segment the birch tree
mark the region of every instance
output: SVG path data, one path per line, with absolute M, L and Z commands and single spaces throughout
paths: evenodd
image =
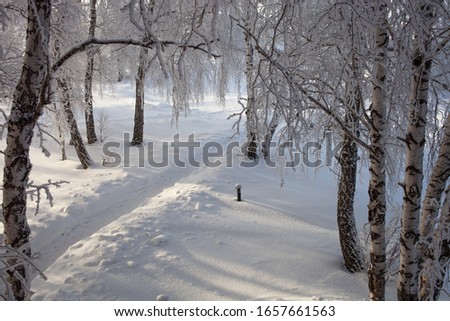
M 385 165 L 386 161 L 384 140 L 386 123 L 386 74 L 388 39 L 387 22 L 387 5 L 385 1 L 380 1 L 373 8 L 375 23 L 375 30 L 374 35 L 375 39 L 374 58 L 375 65 L 374 74 L 374 79 L 370 120 L 371 121 L 370 134 L 370 170 L 368 217 L 370 225 L 371 244 L 370 251 L 370 263 L 368 271 L 369 283 L 369 296 L 371 300 L 378 301 L 385 299 L 386 258 L 385 224 L 386 206 L 386 182 Z
M 288 25 L 284 23 L 283 14 L 289 4 L 282 4 L 278 1 L 257 2 L 251 1 L 236 1 L 232 18 L 243 33 L 243 51 L 246 89 L 247 96 L 239 101 L 243 108 L 243 114 L 238 114 L 245 117 L 245 128 L 246 140 L 244 154 L 248 159 L 256 159 L 260 151 L 264 158 L 268 160 L 270 143 L 279 124 L 281 108 L 289 101 L 286 83 L 278 70 L 267 60 L 261 57 L 258 52 L 267 50 L 272 59 L 287 57 L 274 50 L 274 44 L 279 42 L 280 46 L 290 46 L 280 38 L 283 27 Z
M 94 45 L 130 45 L 151 48 L 156 46 L 189 49 L 193 49 L 215 57 L 210 48 L 210 44 L 203 38 L 192 39 L 193 42 L 180 42 L 176 40 L 167 40 L 157 41 L 152 39 L 145 43 L 132 38 L 122 39 L 100 39 L 93 37 L 74 45 L 53 62 L 49 53 L 49 38 L 51 22 L 51 0 L 29 0 L 27 13 L 28 17 L 26 43 L 22 72 L 14 93 L 11 110 L 7 123 L 7 129 L 6 148 L 4 152 L 3 203 L 2 202 L 5 244 L 17 250 L 26 256 L 31 257 L 30 235 L 31 231 L 27 221 L 26 211 L 27 203 L 27 194 L 26 190 L 31 167 L 29 153 L 34 129 L 46 105 L 50 103 L 54 97 L 51 86 L 56 72 L 70 59 L 76 55 L 90 49 Z M 31 278 L 27 265 L 11 258 L 8 269 L 15 269 L 8 279 L 16 301 L 27 299 Z
M 141 47 L 139 53 L 138 68 L 135 80 L 136 84 L 135 93 L 136 98 L 135 101 L 135 109 L 134 122 L 133 135 L 131 143 L 133 145 L 140 145 L 143 143 L 144 127 L 144 116 L 145 94 L 145 80 L 148 67 L 148 58 L 149 52 L 148 48 Z M 149 20 L 153 18 L 155 1 L 151 1 L 147 9 L 141 1 L 139 8 L 142 18 L 145 22 L 142 26 L 137 23 L 135 18 L 133 17 L 134 13 L 135 1 L 132 1 L 130 5 L 130 18 L 133 23 L 143 34 L 143 40 L 144 42 L 148 40 L 150 35 L 146 28 L 151 28 L 152 23 Z
M 362 251 L 355 221 L 354 208 L 358 162 L 358 146 L 351 135 L 344 133 L 342 139 L 344 143 L 340 152 L 338 159 L 340 167 L 340 171 L 337 196 L 337 217 L 340 243 L 345 265 L 350 272 L 358 272 L 364 269 Z M 344 124 L 357 138 L 360 134 L 361 120 L 363 105 L 362 87 L 364 83 L 361 76 L 362 72 L 362 65 L 359 57 L 363 50 L 362 46 L 367 43 L 361 43 L 361 39 L 366 38 L 361 34 L 360 25 L 356 21 L 355 17 L 356 13 L 352 11 L 346 14 L 347 9 L 343 8 L 341 13 L 346 21 L 342 23 L 344 31 L 348 43 L 343 42 L 349 50 L 348 55 L 348 61 L 343 57 L 345 67 L 342 78 L 345 82 L 343 95 L 345 106 Z M 338 51 L 343 52 L 344 57 L 347 50 L 343 48 Z
M 252 21 L 254 16 L 254 8 L 256 4 L 249 0 L 247 3 L 246 9 L 244 37 L 245 45 L 245 69 L 246 81 L 247 95 L 245 111 L 246 119 L 246 133 L 247 137 L 245 154 L 250 159 L 255 159 L 257 156 L 257 142 L 256 113 L 255 108 L 254 85 L 254 53 L 252 36 L 251 32 L 253 23 Z
M 423 164 L 427 117 L 429 84 L 432 59 L 429 55 L 432 37 L 432 31 L 435 14 L 435 5 L 427 1 L 415 2 L 416 17 L 419 21 L 414 40 L 411 65 L 412 73 L 410 95 L 409 114 L 408 118 L 409 122 L 405 141 L 406 149 L 405 177 L 402 185 L 404 190 L 402 220 L 402 229 L 400 243 L 400 268 L 397 283 L 397 296 L 399 300 L 418 300 L 419 255 L 417 249 L 417 243 L 419 239 L 419 222 L 422 197 Z
M 73 110 L 73 101 L 75 100 L 73 96 L 73 90 L 71 85 L 70 72 L 66 67 L 61 68 L 56 77 L 56 90 L 59 97 L 59 103 L 54 113 L 61 115 L 60 119 L 68 125 L 60 124 L 61 131 L 68 127 L 70 135 L 70 141 L 74 146 L 78 158 L 83 169 L 87 169 L 94 164 L 84 144 Z M 54 4 L 53 15 L 53 31 L 52 35 L 53 39 L 54 58 L 58 60 L 61 56 L 63 48 L 70 46 L 68 38 L 72 35 L 66 36 L 64 31 L 69 29 L 68 24 L 73 23 L 74 7 L 69 3 L 61 2 Z M 73 73 L 77 70 L 71 70 Z
M 87 61 L 84 84 L 85 90 L 85 108 L 86 134 L 88 143 L 91 144 L 95 143 L 97 140 L 95 129 L 95 125 L 93 109 L 93 98 L 92 89 L 94 66 L 94 60 L 96 49 L 91 47 L 87 52 Z M 90 0 L 89 5 L 89 30 L 88 34 L 89 38 L 95 38 L 95 33 L 97 21 L 97 0 Z
M 65 119 L 68 125 L 70 134 L 71 140 L 75 148 L 76 153 L 79 160 L 83 169 L 87 169 L 93 165 L 93 162 L 88 152 L 84 143 L 81 135 L 74 115 L 72 106 L 70 92 L 71 94 L 71 89 L 68 84 L 67 79 L 65 79 L 63 75 L 57 78 L 57 84 L 63 108 L 62 109 L 65 116 Z
M 153 84 L 158 84 L 158 79 L 163 78 L 162 83 L 167 87 L 168 81 L 170 84 L 169 89 L 165 88 L 171 95 L 173 106 L 173 122 L 178 122 L 179 115 L 183 112 L 187 115 L 190 100 L 200 101 L 207 90 L 217 84 L 210 81 L 217 72 L 212 60 L 218 57 L 213 51 L 218 40 L 216 33 L 217 14 L 221 4 L 217 1 L 199 1 L 189 2 L 185 1 L 159 2 L 155 0 L 147 2 L 133 0 L 127 8 L 130 14 L 130 20 L 142 36 L 144 42 L 151 41 L 156 45 L 150 49 L 145 47 L 140 48 L 136 79 L 136 89 L 135 118 L 133 132 L 132 145 L 142 144 L 144 129 L 144 112 L 146 81 L 146 74 Z M 173 39 L 179 46 L 166 47 L 161 43 L 164 38 Z M 205 59 L 205 52 L 200 52 L 196 46 L 200 43 L 205 46 L 208 59 Z
M 42 111 L 43 106 L 41 84 L 46 77 L 49 66 L 49 44 L 51 1 L 47 0 L 28 1 L 28 16 L 26 46 L 21 77 L 15 89 L 10 115 L 7 123 L 8 133 L 6 140 L 6 148 L 4 152 L 3 201 L 2 205 L 3 211 L 4 228 L 6 245 L 18 250 L 26 256 L 31 256 L 30 241 L 30 229 L 26 216 L 26 190 L 31 167 L 29 152 L 34 127 Z M 15 266 L 16 273 L 11 274 L 9 281 L 16 300 L 22 300 L 27 299 L 30 277 L 27 264 L 17 263 L 12 259 L 10 265 Z
M 450 256 L 450 216 L 449 212 L 450 194 L 450 188 L 444 193 L 446 184 L 450 176 L 450 115 L 447 115 L 444 128 L 445 129 L 440 148 L 438 158 L 433 168 L 431 176 L 427 187 L 422 209 L 420 220 L 420 241 L 418 245 L 418 251 L 420 256 L 419 267 L 420 271 L 418 295 L 420 300 L 437 300 L 449 262 Z M 445 193 L 444 203 L 441 208 L 441 200 Z
M 296 146 L 306 142 L 312 130 L 308 123 L 316 123 L 315 133 L 325 132 L 327 118 L 317 116 L 315 110 L 320 109 L 324 111 L 340 124 L 346 144 L 342 150 L 339 161 L 342 167 L 338 195 L 338 223 L 340 234 L 340 239 L 345 265 L 352 272 L 359 271 L 364 267 L 353 212 L 353 196 L 355 192 L 357 151 L 355 140 L 362 142 L 358 137 L 358 125 L 362 101 L 360 85 L 360 74 L 357 55 L 363 55 L 363 51 L 355 45 L 357 41 L 352 22 L 341 17 L 342 11 L 349 11 L 347 6 L 336 6 L 328 10 L 327 16 L 334 12 L 341 18 L 339 28 L 344 31 L 336 41 L 336 26 L 331 24 L 327 27 L 318 25 L 319 31 L 308 34 L 307 28 L 298 22 L 307 20 L 309 12 L 305 12 L 302 3 L 288 2 L 282 4 L 278 3 L 261 5 L 258 10 L 257 21 L 251 26 L 243 20 L 239 25 L 246 36 L 251 35 L 252 45 L 259 56 L 257 66 L 253 68 L 254 79 L 251 87 L 246 90 L 252 93 L 256 114 L 256 132 L 259 139 L 264 117 L 274 105 L 273 117 L 268 126 L 269 139 L 278 124 L 278 117 L 282 117 L 284 125 L 279 130 L 284 139 L 295 142 Z M 336 98 L 330 97 L 330 88 L 333 88 Z M 330 47 L 335 49 L 334 56 L 330 56 Z M 329 101 L 334 99 L 336 106 L 330 106 Z M 264 142 L 263 147 L 269 144 L 269 140 Z M 349 38 L 355 41 L 347 43 Z

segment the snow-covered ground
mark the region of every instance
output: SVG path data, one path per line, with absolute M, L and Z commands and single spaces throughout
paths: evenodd
M 121 143 L 121 148 L 110 146 L 109 151 L 120 154 L 123 160 L 129 156 L 129 166 L 102 166 L 102 142 L 87 147 L 98 166 L 88 170 L 81 170 L 73 149 L 69 146 L 69 161 L 60 161 L 57 145 L 49 141 L 48 146 L 54 153 L 47 159 L 36 146 L 32 151 L 33 169 L 31 179 L 37 184 L 49 180 L 71 182 L 53 190 L 54 207 L 43 201 L 39 215 L 33 216 L 34 206 L 30 201 L 29 219 L 32 231 L 32 250 L 38 254 L 36 263 L 49 280 L 37 276 L 33 282 L 34 300 L 154 300 L 162 293 L 172 300 L 366 300 L 368 296 L 366 272 L 350 274 L 343 268 L 338 239 L 336 221 L 336 178 L 329 168 L 292 171 L 266 167 L 264 163 L 250 169 L 238 165 L 244 158 L 236 148 L 219 160 L 233 160 L 233 167 L 186 166 L 182 168 L 173 163 L 173 148 L 169 145 L 169 166 L 159 168 L 147 164 L 148 145 L 140 148 L 123 145 L 123 132 L 132 132 L 134 109 L 133 87 L 122 83 L 115 91 L 96 96 L 95 109 L 105 108 L 109 116 L 107 141 Z M 235 119 L 227 120 L 228 115 L 240 109 L 235 97 L 230 97 L 223 108 L 212 98 L 194 107 L 188 118 L 180 119 L 179 126 L 172 126 L 172 108 L 164 101 L 151 96 L 146 103 L 145 140 L 154 143 L 153 160 L 160 161 L 163 142 L 173 142 L 176 134 L 185 142 L 191 133 L 203 145 L 208 142 L 217 142 L 224 146 L 235 139 L 243 140 L 242 136 L 230 139 L 234 132 L 232 125 Z M 367 182 L 361 176 L 356 203 L 357 222 L 360 230 L 367 219 Z M 236 183 L 242 184 L 242 202 L 236 202 Z M 387 299 L 395 299 L 392 280 L 387 289 Z M 195 159 L 202 162 L 202 148 L 195 148 Z M 179 158 L 186 158 L 187 148 L 181 148 Z M 285 186 L 280 188 L 281 176 L 285 176 Z M 139 157 L 144 159 L 144 167 L 139 166 Z

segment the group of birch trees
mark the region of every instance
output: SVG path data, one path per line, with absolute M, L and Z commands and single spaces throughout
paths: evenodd
M 245 0 L 205 1 L 117 0 L 46 0 L 2 1 L 0 7 L 1 41 L 0 46 L 2 99 L 12 96 L 6 125 L 7 129 L 3 185 L 3 220 L 6 245 L 23 256 L 31 257 L 30 232 L 26 215 L 28 178 L 31 170 L 29 150 L 34 131 L 42 113 L 53 114 L 59 125 L 61 146 L 65 146 L 64 132 L 68 131 L 83 168 L 89 168 L 92 164 L 76 121 L 77 107 L 85 113 L 87 144 L 96 142 L 92 88 L 94 81 L 121 81 L 126 77 L 135 80 L 136 96 L 132 145 L 143 144 L 145 91 L 151 79 L 151 85 L 164 90 L 172 99 L 174 119 L 189 111 L 189 101 L 201 100 L 206 91 L 214 89 L 222 100 L 231 81 L 245 84 L 245 92 L 239 100 L 243 110 L 236 124 L 245 123 L 246 158 L 269 157 L 271 140 L 290 143 L 292 153 L 310 139 L 319 140 L 333 136 L 335 143 L 342 142 L 338 156 L 339 178 L 337 201 L 337 221 L 344 264 L 349 273 L 367 270 L 370 300 L 384 300 L 386 280 L 393 276 L 397 278 L 397 296 L 399 300 L 434 300 L 438 298 L 449 269 L 450 245 L 449 182 L 450 168 L 449 65 L 450 13 L 448 0 L 389 1 Z M 369 258 L 367 263 L 356 226 L 353 207 L 358 170 L 367 165 L 370 176 L 368 188 Z M 29 298 L 30 267 L 21 259 L 8 256 L 10 297 L 19 300 Z M 403 200 L 400 231 L 393 242 L 386 237 L 386 221 L 391 215 L 387 202 L 396 185 L 403 190 Z M 388 267 L 387 250 L 395 253 Z M 28 17 L 25 28 L 21 16 Z
M 449 71 L 449 1 L 429 0 L 408 2 L 347 0 L 342 2 L 284 1 L 247 2 L 247 13 L 236 19 L 245 35 L 247 78 L 253 85 L 247 84 L 246 116 L 247 136 L 253 147 L 247 151 L 247 157 L 252 157 L 257 144 L 263 157 L 267 138 L 271 138 L 275 126 L 280 133 L 279 139 L 303 144 L 313 134 L 324 137 L 331 128 L 343 145 L 337 158 L 340 169 L 337 201 L 337 218 L 343 257 L 346 268 L 351 272 L 361 271 L 365 265 L 355 225 L 353 206 L 358 165 L 361 158 L 368 158 L 370 178 L 369 187 L 368 221 L 370 226 L 370 254 L 367 268 L 370 300 L 385 300 L 385 280 L 389 277 L 387 262 L 386 218 L 390 215 L 387 201 L 394 182 L 404 191 L 399 238 L 395 243 L 399 250 L 394 273 L 397 278 L 397 296 L 399 300 L 424 300 L 437 299 L 449 266 L 449 244 L 450 230 L 448 214 L 450 161 L 448 127 L 450 126 L 448 81 Z

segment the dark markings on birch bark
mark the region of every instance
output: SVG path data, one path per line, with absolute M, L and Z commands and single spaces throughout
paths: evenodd
M 47 71 L 49 61 L 47 56 L 50 24 L 51 0 L 28 1 L 28 17 L 26 46 L 22 72 L 14 93 L 12 105 L 7 127 L 8 131 L 4 153 L 3 200 L 3 221 L 6 244 L 18 250 L 27 256 L 31 256 L 30 239 L 30 228 L 27 221 L 26 211 L 27 205 L 27 196 L 26 191 L 29 175 L 32 167 L 29 156 L 29 150 L 35 125 L 42 112 L 42 106 L 40 100 L 41 87 Z M 27 264 L 11 258 L 8 263 L 11 268 L 8 280 L 16 300 L 24 300 L 28 298 L 28 291 L 31 279 Z
M 87 150 L 80 133 L 78 127 L 75 117 L 72 110 L 70 98 L 70 89 L 68 85 L 66 80 L 60 78 L 58 81 L 58 85 L 60 89 L 62 101 L 63 108 L 66 120 L 70 131 L 71 141 L 73 144 L 78 158 L 83 168 L 86 169 L 92 166 L 93 162 Z
M 86 133 L 88 144 L 92 144 L 96 142 L 97 138 L 95 130 L 95 123 L 93 109 L 93 104 L 92 85 L 93 79 L 94 63 L 95 49 L 87 49 L 87 64 L 86 68 L 84 88 L 85 88 L 85 113 L 86 129 Z M 97 0 L 90 0 L 90 16 L 89 37 L 92 38 L 95 36 L 96 21 L 97 17 L 96 8 L 96 4 Z
M 416 13 L 418 18 L 424 23 L 414 36 L 414 51 L 411 63 L 412 73 L 410 92 L 410 97 L 407 134 L 405 139 L 406 147 L 404 190 L 400 242 L 400 267 L 397 279 L 397 299 L 410 301 L 419 299 L 418 293 L 419 289 L 419 254 L 417 248 L 417 243 L 419 239 L 419 225 L 422 195 L 423 167 L 424 149 L 426 130 L 425 126 L 426 122 L 428 103 L 429 75 L 432 63 L 426 56 L 430 48 L 431 31 L 433 22 L 433 10 L 431 5 L 422 4 L 418 4 L 419 9 Z
M 368 275 L 369 295 L 370 299 L 376 301 L 385 300 L 386 256 L 385 227 L 386 203 L 386 197 L 385 156 L 384 137 L 385 133 L 386 103 L 385 83 L 386 77 L 386 56 L 388 40 L 386 16 L 387 12 L 387 6 L 385 1 L 380 1 L 374 10 L 374 15 L 376 18 L 374 58 L 375 62 L 374 72 L 375 76 L 372 92 L 373 100 L 370 107 L 371 117 L 370 139 L 371 143 L 369 153 L 370 163 L 369 172 L 370 170 L 368 217 L 370 225 L 371 244 L 370 251 L 370 261 L 368 271 Z

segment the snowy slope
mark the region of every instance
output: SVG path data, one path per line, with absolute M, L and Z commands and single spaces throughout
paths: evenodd
M 32 178 L 35 182 L 66 180 L 71 183 L 54 190 L 55 206 L 51 208 L 45 203 L 36 217 L 32 215 L 33 205 L 30 201 L 30 220 L 33 250 L 39 254 L 37 264 L 48 278 L 47 282 L 38 276 L 33 282 L 34 300 L 155 300 L 159 294 L 166 294 L 170 300 L 307 300 L 315 299 L 336 300 L 367 300 L 366 273 L 349 274 L 344 269 L 340 253 L 335 217 L 336 181 L 330 170 L 285 172 L 285 187 L 280 188 L 280 170 L 260 164 L 254 168 L 242 168 L 237 165 L 244 159 L 235 148 L 231 156 L 234 164 L 232 168 L 203 166 L 180 168 L 171 163 L 165 168 L 139 167 L 138 147 L 130 147 L 130 167 L 102 167 L 102 142 L 88 147 L 91 155 L 99 165 L 86 171 L 80 169 L 73 151 L 69 152 L 70 161 L 59 161 L 57 147 L 48 142 L 54 151 L 50 159 L 45 158 L 36 147 L 32 152 L 33 171 Z M 178 128 L 171 126 L 171 107 L 153 96 L 146 103 L 146 139 L 155 143 L 154 159 L 161 158 L 161 141 L 172 142 L 176 133 L 184 141 L 192 132 L 200 142 L 217 141 L 224 146 L 231 140 L 233 120 L 227 120 L 228 115 L 239 109 L 234 96 L 228 100 L 226 107 L 219 107 L 212 98 L 194 108 L 188 118 L 180 120 Z M 115 92 L 96 97 L 96 108 L 104 107 L 110 116 L 108 141 L 123 142 L 123 132 L 132 132 L 133 107 L 132 86 L 120 85 Z M 367 198 L 366 183 L 362 177 L 356 205 L 359 228 L 365 222 Z M 243 202 L 235 202 L 235 183 L 243 185 Z M 394 299 L 392 284 L 388 284 L 388 299 Z M 202 152 L 196 149 L 196 160 L 201 160 Z M 124 156 L 122 147 L 114 150 Z M 186 151 L 182 149 L 180 158 L 186 157 Z M 145 160 L 148 149 L 146 145 L 143 149 Z

